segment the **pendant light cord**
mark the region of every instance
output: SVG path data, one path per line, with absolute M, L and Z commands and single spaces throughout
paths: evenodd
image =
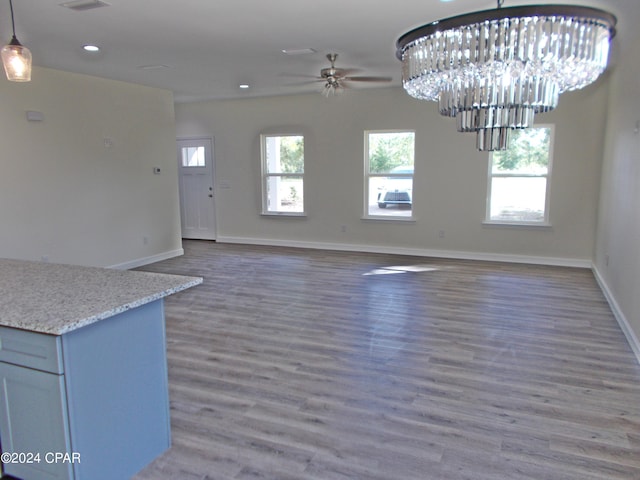
M 13 33 L 13 37 L 15 37 L 15 29 L 14 14 L 12 2 L 12 0 L 9 0 L 10 6 L 11 15 L 12 29 Z

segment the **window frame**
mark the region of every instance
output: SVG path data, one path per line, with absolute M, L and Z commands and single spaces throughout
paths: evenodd
M 296 131 L 286 131 L 288 132 L 270 133 L 260 133 L 261 176 L 261 215 L 265 216 L 296 217 L 306 217 L 306 203 L 304 194 L 305 172 L 305 168 L 304 163 L 306 155 L 306 139 L 303 133 Z M 267 139 L 273 137 L 302 137 L 303 141 L 303 168 L 301 173 L 269 172 L 268 166 L 267 149 Z M 302 211 L 281 211 L 269 209 L 269 191 L 268 187 L 269 179 L 273 177 L 288 178 L 301 178 L 303 187 L 302 200 Z
M 511 174 L 505 173 L 493 175 L 493 158 L 494 152 L 490 152 L 488 156 L 487 190 L 485 218 L 483 223 L 488 225 L 509 226 L 540 227 L 550 227 L 550 213 L 551 183 L 553 168 L 553 159 L 555 136 L 555 124 L 536 124 L 528 129 L 549 129 L 549 147 L 547 169 L 546 174 Z M 545 193 L 543 219 L 539 221 L 513 220 L 499 220 L 491 218 L 492 182 L 493 178 L 545 178 Z
M 413 192 L 415 183 L 416 131 L 415 129 L 373 129 L 364 131 L 364 169 L 363 208 L 363 220 L 370 220 L 395 221 L 408 222 L 415 222 L 415 204 Z M 370 173 L 370 166 L 369 152 L 370 148 L 370 134 L 384 134 L 386 133 L 409 133 L 413 134 L 413 167 L 414 169 L 412 174 L 386 172 L 388 173 Z M 375 177 L 382 178 L 392 178 L 396 177 L 402 179 L 407 179 L 410 175 L 411 181 L 411 206 L 410 215 L 377 215 L 369 213 L 370 179 Z

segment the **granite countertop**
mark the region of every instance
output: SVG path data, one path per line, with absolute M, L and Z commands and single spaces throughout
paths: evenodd
M 15 328 L 48 334 L 60 335 L 178 292 L 202 283 L 203 278 L 135 271 L 131 271 L 6 259 L 0 259 L 0 326 Z

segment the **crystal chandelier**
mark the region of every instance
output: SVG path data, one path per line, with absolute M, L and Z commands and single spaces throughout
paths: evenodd
M 403 85 L 408 94 L 419 99 L 438 101 L 440 115 L 455 117 L 459 132 L 476 132 L 478 151 L 503 150 L 507 148 L 510 130 L 533 126 L 535 113 L 550 111 L 557 107 L 559 93 L 582 88 L 595 81 L 606 68 L 610 41 L 615 34 L 616 18 L 607 12 L 594 8 L 571 5 L 537 5 L 502 8 L 503 0 L 498 0 L 498 8 L 456 16 L 428 24 L 406 33 L 397 42 L 397 57 L 402 61 Z

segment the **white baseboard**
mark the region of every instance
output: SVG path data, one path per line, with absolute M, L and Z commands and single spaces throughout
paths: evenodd
M 180 248 L 175 250 L 169 251 L 146 257 L 141 258 L 126 262 L 110 266 L 108 268 L 123 270 L 126 270 L 165 260 L 171 258 L 179 256 L 184 255 L 184 248 Z
M 554 257 L 530 256 L 476 252 L 410 248 L 389 246 L 356 244 L 297 241 L 291 240 L 270 239 L 247 237 L 235 237 L 219 236 L 216 241 L 222 243 L 246 244 L 303 248 L 374 253 L 380 253 L 427 257 L 504 262 L 575 267 L 584 268 L 591 268 L 592 264 L 591 259 L 578 259 Z
M 597 281 L 613 313 L 615 318 L 635 355 L 639 364 L 640 362 L 640 341 L 631 326 L 621 309 L 603 277 L 600 273 L 595 265 L 593 265 L 592 270 Z

